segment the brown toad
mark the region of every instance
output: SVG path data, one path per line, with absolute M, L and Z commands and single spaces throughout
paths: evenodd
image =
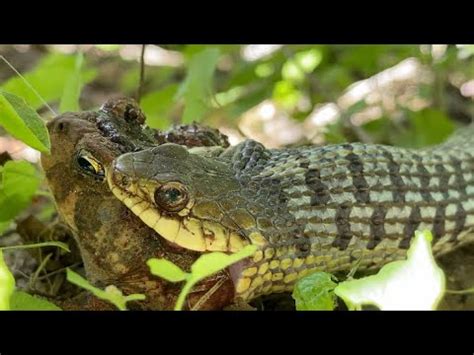
M 116 99 L 108 102 L 97 112 L 64 113 L 47 124 L 52 144 L 51 155 L 42 155 L 42 163 L 50 189 L 53 193 L 59 214 L 71 229 L 81 252 L 87 276 L 90 282 L 99 287 L 114 284 L 126 294 L 144 293 L 148 298 L 135 306 L 141 309 L 171 309 L 182 285 L 169 283 L 151 275 L 145 262 L 152 257 L 167 258 L 187 271 L 200 254 L 173 246 L 148 227 L 111 193 L 104 179 L 105 171 L 114 158 L 126 152 L 135 151 L 151 145 L 176 140 L 182 144 L 197 145 L 228 144 L 225 137 L 210 129 L 198 129 L 202 134 L 200 139 L 196 139 L 196 125 L 190 128 L 178 127 L 174 132 L 160 133 L 143 127 L 144 117 L 136 103 L 128 99 Z M 233 285 L 226 273 L 221 273 L 197 286 L 188 298 L 188 308 L 200 303 L 200 309 L 220 308 L 231 303 L 234 292 Z M 212 294 L 208 292 L 218 282 L 218 292 Z

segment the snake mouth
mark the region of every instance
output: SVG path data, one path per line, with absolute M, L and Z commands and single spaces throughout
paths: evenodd
M 150 190 L 160 186 L 156 181 L 150 182 L 140 182 L 122 171 L 120 158 L 112 163 L 111 168 L 106 170 L 107 182 L 112 193 L 143 222 L 170 243 L 186 249 L 201 252 L 219 251 L 224 252 L 237 252 L 249 243 L 241 237 L 238 233 L 228 230 L 219 224 L 214 222 L 198 219 L 189 212 L 191 205 L 187 206 L 187 212 L 174 214 L 163 212 L 152 201 Z
M 250 242 L 244 239 L 237 233 L 230 231 L 218 224 L 198 219 L 191 215 L 183 216 L 170 216 L 160 211 L 149 198 L 149 193 L 142 190 L 140 181 L 129 176 L 120 169 L 120 165 L 114 161 L 110 169 L 106 169 L 106 178 L 112 193 L 123 203 L 144 223 L 172 245 L 186 249 L 203 253 L 216 251 L 228 253 L 237 252 Z M 236 294 L 243 294 L 246 290 L 249 278 L 244 277 L 243 273 L 253 261 L 247 258 L 239 261 L 227 267 L 229 278 L 233 283 Z

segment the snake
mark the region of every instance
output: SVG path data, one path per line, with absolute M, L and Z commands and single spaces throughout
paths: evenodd
M 238 297 L 246 301 L 265 294 L 291 291 L 298 280 L 314 271 L 339 272 L 351 270 L 356 266 L 361 270 L 377 269 L 389 262 L 404 258 L 416 230 L 430 230 L 433 236 L 432 246 L 434 255 L 443 254 L 474 239 L 474 123 L 453 135 L 441 144 L 420 149 L 413 149 L 376 144 L 348 143 L 290 148 L 268 149 L 258 142 L 248 139 L 232 147 L 208 147 L 190 148 L 170 143 L 119 156 L 106 171 L 107 181 L 113 194 L 147 225 L 176 247 L 203 253 L 215 252 L 234 253 L 249 245 L 258 247 L 254 255 L 230 269 Z

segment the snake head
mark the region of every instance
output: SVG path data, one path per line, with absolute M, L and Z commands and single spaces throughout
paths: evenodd
M 107 180 L 112 193 L 146 224 L 170 242 L 187 249 L 198 251 L 213 251 L 236 252 L 250 242 L 246 231 L 255 226 L 255 218 L 245 210 L 246 202 L 241 196 L 241 186 L 235 178 L 231 167 L 208 152 L 203 152 L 201 147 L 198 154 L 182 146 L 170 143 L 137 152 L 124 154 L 115 159 L 107 174 Z

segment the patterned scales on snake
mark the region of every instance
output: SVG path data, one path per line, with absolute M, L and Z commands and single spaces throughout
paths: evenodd
M 167 144 L 138 152 L 125 154 L 116 159 L 107 173 L 108 183 L 114 194 L 149 226 L 174 245 L 202 252 L 216 251 L 235 252 L 250 243 L 260 248 L 251 259 L 230 268 L 239 299 L 249 300 L 259 295 L 291 290 L 297 280 L 315 269 L 333 272 L 349 270 L 357 264 L 360 269 L 375 269 L 390 261 L 404 258 L 415 230 L 430 230 L 434 234 L 433 251 L 439 255 L 473 239 L 474 221 L 474 124 L 441 145 L 420 150 L 357 143 L 287 149 L 267 149 L 251 139 L 231 148 L 187 148 L 174 144 Z

